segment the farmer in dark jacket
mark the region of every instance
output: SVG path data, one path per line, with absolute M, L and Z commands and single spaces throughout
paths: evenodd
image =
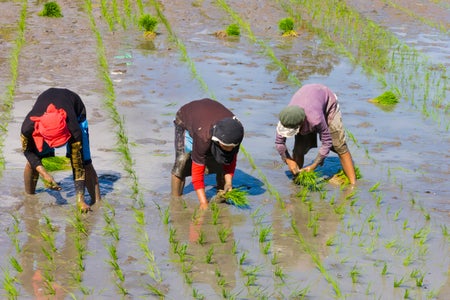
M 40 94 L 32 109 L 25 118 L 21 128 L 22 149 L 27 161 L 24 172 L 25 191 L 29 194 L 34 194 L 39 175 L 43 178 L 47 187 L 56 190 L 61 189 L 52 176 L 47 171 L 42 164 L 41 158 L 55 156 L 55 149 L 67 144 L 67 157 L 71 158 L 77 205 L 82 212 L 90 211 L 90 206 L 84 202 L 85 186 L 93 201 L 100 201 L 100 194 L 97 174 L 92 164 L 90 153 L 88 129 L 88 123 L 86 117 L 86 109 L 79 95 L 67 89 L 51 88 Z
M 173 196 L 182 196 L 186 176 L 192 176 L 192 183 L 200 203 L 200 209 L 205 209 L 209 206 L 205 192 L 204 173 L 216 173 L 217 189 L 226 192 L 232 189 L 232 180 L 235 170 L 238 151 L 243 138 L 244 132 L 243 126 L 233 113 L 217 101 L 205 98 L 187 103 L 179 109 L 174 120 L 175 128 L 175 147 L 176 157 L 172 171 L 171 182 Z
M 288 106 L 283 109 L 279 114 L 279 118 L 275 143 L 277 151 L 292 173 L 295 175 L 303 171 L 313 171 L 318 165 L 322 165 L 324 160 L 328 155 L 330 151 L 336 152 L 339 156 L 343 170 L 352 185 L 356 183 L 356 177 L 354 167 L 351 155 L 346 143 L 345 132 L 342 121 L 342 117 L 336 95 L 326 86 L 319 84 L 307 84 L 300 88 L 293 96 Z M 312 148 L 317 148 L 317 134 L 322 142 L 318 153 L 313 163 L 303 169 L 304 159 L 304 155 Z M 286 138 L 295 136 L 295 142 L 292 158 L 286 147 Z

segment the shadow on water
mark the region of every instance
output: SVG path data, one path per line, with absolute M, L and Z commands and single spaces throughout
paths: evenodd
M 236 169 L 233 179 L 233 188 L 238 188 L 243 190 L 247 192 L 250 196 L 261 195 L 266 191 L 263 187 L 263 182 L 251 175 L 246 173 L 239 169 Z M 205 180 L 206 196 L 209 198 L 215 196 L 217 193 L 215 174 L 205 174 Z M 188 183 L 184 189 L 183 194 L 190 193 L 194 191 L 192 183 Z
M 35 191 L 38 193 L 42 193 L 46 192 L 55 199 L 56 204 L 60 205 L 64 205 L 68 203 L 67 198 L 75 196 L 75 190 L 74 186 L 73 177 L 69 175 L 61 180 L 58 184 L 62 187 L 60 191 L 56 191 L 49 189 L 44 188 L 40 188 Z M 115 182 L 121 178 L 121 174 L 117 172 L 107 171 L 98 174 L 99 184 L 101 196 L 103 197 L 113 191 L 113 187 Z M 86 191 L 85 198 L 85 202 L 90 205 L 93 203 L 89 195 Z M 65 196 L 62 195 L 65 194 Z

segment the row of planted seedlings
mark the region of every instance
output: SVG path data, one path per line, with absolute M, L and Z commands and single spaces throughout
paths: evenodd
M 356 278 L 356 274 L 358 274 L 356 267 L 354 267 L 350 273 L 352 275 L 352 279 Z M 313 228 L 317 228 L 316 217 L 312 218 L 313 222 L 307 226 L 311 226 Z M 336 208 L 336 211 L 340 212 L 342 214 L 345 206 L 341 204 L 340 206 Z M 225 5 L 223 1 L 220 1 L 223 7 L 224 6 L 228 11 L 232 10 L 227 6 Z M 350 201 L 350 205 L 354 205 L 356 201 L 357 200 L 353 199 Z M 409 254 L 404 260 L 406 262 L 409 260 L 410 256 Z M 367 251 L 373 251 L 373 247 L 368 247 Z M 232 14 L 235 19 L 237 18 L 237 14 L 234 13 Z M 366 153 L 368 157 L 369 159 L 370 157 L 368 151 L 366 148 Z M 394 280 L 394 285 L 398 285 L 397 280 Z M 445 227 L 443 227 L 443 233 L 445 236 Z M 240 24 L 245 24 L 244 22 L 240 22 Z M 351 199 L 353 195 L 352 194 L 349 198 Z M 419 284 L 422 280 L 418 280 Z M 355 144 L 357 144 L 355 139 L 354 138 Z M 411 272 L 415 274 L 418 272 Z M 336 288 L 335 287 L 335 291 L 338 292 Z M 361 212 L 361 209 L 359 209 L 359 212 Z M 419 230 L 420 233 L 423 230 Z M 416 234 L 413 236 L 417 236 Z M 331 245 L 332 241 L 330 241 Z
M 150 247 L 150 239 L 146 230 L 146 225 L 145 206 L 140 188 L 138 177 L 133 167 L 134 163 L 130 149 L 124 121 L 115 106 L 116 97 L 113 82 L 109 75 L 109 69 L 102 37 L 93 14 L 91 1 L 86 0 L 86 8 L 91 24 L 91 28 L 97 38 L 97 48 L 100 72 L 105 82 L 106 93 L 107 93 L 105 104 L 111 115 L 115 125 L 117 126 L 117 135 L 118 151 L 121 155 L 124 168 L 130 178 L 132 194 L 130 195 L 131 203 L 131 210 L 134 214 L 137 245 L 140 251 L 143 255 L 145 271 L 150 278 L 145 285 L 145 288 L 152 294 L 160 296 L 164 295 L 160 285 L 162 281 L 162 275 L 156 262 L 154 254 Z M 120 240 L 119 227 L 115 219 L 116 212 L 114 206 L 107 201 L 104 201 L 104 219 L 106 224 L 103 231 L 113 239 L 106 245 L 110 258 L 108 262 L 116 276 L 115 284 L 123 297 L 129 293 L 125 284 L 125 275 L 123 270 L 119 263 L 119 254 L 117 251 L 117 247 Z M 130 17 L 131 13 L 130 3 L 127 0 L 125 7 L 126 15 Z M 112 24 L 111 15 L 103 15 L 108 24 Z M 116 9 L 116 3 L 113 7 L 115 12 L 114 18 L 118 17 L 119 13 Z M 102 6 L 102 13 L 106 13 L 105 12 Z M 125 24 L 124 20 L 121 24 Z
M 304 0 L 290 0 L 287 2 L 279 1 L 285 10 L 297 23 L 318 35 L 328 47 L 338 50 L 341 54 L 346 56 L 353 62 L 361 66 L 368 76 L 374 77 L 387 89 L 397 95 L 398 98 L 403 98 L 408 101 L 426 117 L 430 117 L 448 131 L 450 124 L 445 116 L 448 112 L 449 104 L 445 102 L 448 85 L 448 73 L 444 65 L 433 63 L 423 54 L 399 40 L 396 36 L 376 23 L 363 17 L 343 1 L 328 0 L 320 4 L 314 1 Z
M 27 1 L 22 1 L 20 13 L 17 24 L 17 32 L 13 48 L 12 48 L 9 62 L 10 74 L 11 79 L 7 85 L 5 93 L 2 97 L 0 119 L 0 178 L 2 177 L 5 166 L 5 160 L 3 154 L 3 150 L 5 139 L 7 135 L 8 127 L 11 117 L 11 112 L 13 108 L 18 76 L 19 58 L 22 48 L 25 42 L 25 35 L 27 12 Z M 19 235 L 22 231 L 20 227 L 20 217 L 15 214 L 11 214 L 13 224 L 5 230 L 14 248 L 10 251 L 12 252 L 8 259 L 10 266 L 2 268 L 2 285 L 5 292 L 5 296 L 9 299 L 15 299 L 21 295 L 17 285 L 19 281 L 18 275 L 23 272 L 23 268 L 17 258 L 20 256 L 23 250 L 20 243 Z

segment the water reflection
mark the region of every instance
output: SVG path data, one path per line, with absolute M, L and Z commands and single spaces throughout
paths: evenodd
M 187 275 L 192 280 L 194 284 L 206 284 L 218 294 L 222 295 L 223 290 L 232 291 L 236 286 L 236 280 L 235 276 L 238 266 L 233 252 L 234 242 L 234 235 L 232 229 L 231 215 L 226 204 L 221 204 L 217 205 L 220 212 L 216 225 L 213 224 L 215 219 L 211 210 L 203 211 L 197 211 L 198 207 L 195 205 L 188 206 L 186 202 L 180 198 L 172 197 L 170 204 L 170 211 L 171 223 L 176 233 L 176 239 L 178 246 L 187 245 L 187 249 L 188 257 L 183 264 L 192 266 Z M 219 231 L 227 233 L 225 239 L 219 237 Z M 179 256 L 173 253 L 173 249 L 171 250 L 175 260 L 180 260 Z M 175 264 L 181 267 L 181 263 Z
M 322 258 L 327 256 L 329 249 L 327 243 L 335 234 L 340 222 L 339 216 L 335 214 L 332 206 L 320 197 L 319 193 L 310 193 L 306 200 L 302 200 L 300 196 L 295 194 L 290 196 L 289 201 L 284 209 L 275 207 L 272 213 L 273 227 L 273 248 L 282 267 L 287 270 L 304 272 L 315 268 L 310 255 L 299 242 L 298 238 L 292 230 L 292 221 L 294 221 L 299 232 L 303 237 L 308 249 L 309 249 Z
M 79 236 L 79 232 L 70 222 L 62 221 L 60 226 L 58 221 L 52 220 L 44 214 L 42 205 L 32 197 L 27 196 L 23 206 L 24 212 L 23 220 L 28 237 L 21 251 L 19 260 L 23 270 L 20 274 L 20 281 L 27 294 L 32 296 L 36 299 L 64 299 L 80 286 L 83 270 L 82 265 L 78 259 L 80 256 L 80 249 L 86 249 L 88 238 L 87 234 L 91 231 L 92 224 L 96 222 L 97 214 L 90 214 L 88 219 L 83 220 L 84 226 L 86 232 Z M 72 210 L 67 210 L 62 214 L 64 219 L 73 219 Z M 51 225 L 47 224 L 50 219 Z

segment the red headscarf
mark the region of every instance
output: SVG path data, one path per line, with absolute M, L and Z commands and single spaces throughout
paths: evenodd
M 47 108 L 46 112 L 40 117 L 33 116 L 29 119 L 35 122 L 34 131 L 32 135 L 39 153 L 43 150 L 43 142 L 45 141 L 49 146 L 53 148 L 62 146 L 70 139 L 71 135 L 67 126 L 66 121 L 66 114 L 65 110 L 61 109 L 57 109 L 54 104 L 50 104 Z

